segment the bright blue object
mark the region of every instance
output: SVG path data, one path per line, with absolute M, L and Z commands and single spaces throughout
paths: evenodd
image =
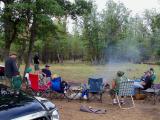
M 137 82 L 141 82 L 141 79 L 136 79 L 133 81 Z
M 51 80 L 51 89 L 54 91 L 61 92 L 62 91 L 61 86 L 61 77 L 58 77 Z
M 88 89 L 86 84 L 85 83 L 82 87 L 82 97 L 84 97 L 86 95 L 88 98 Z
M 89 92 L 90 92 L 94 93 L 101 92 L 103 88 L 102 89 L 103 85 L 103 79 L 101 78 L 89 78 L 88 84 L 89 86 Z

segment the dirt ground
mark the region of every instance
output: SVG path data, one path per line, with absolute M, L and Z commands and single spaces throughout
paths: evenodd
M 85 101 L 73 100 L 69 102 L 66 100 L 57 100 L 59 99 L 53 100 L 53 101 L 59 109 L 60 117 L 61 120 L 160 120 L 160 104 L 152 105 L 154 104 L 148 103 L 144 103 L 143 100 L 135 100 L 136 107 L 128 110 L 123 110 L 118 107 L 118 105 L 113 105 L 111 104 L 111 100 L 107 93 L 105 93 L 103 98 L 103 102 L 101 103 L 98 101 L 91 101 L 89 102 Z M 97 108 L 102 108 L 107 110 L 106 114 L 98 114 L 82 112 L 80 110 L 80 106 L 83 105 L 94 107 Z
M 53 101 L 57 106 L 59 110 L 61 120 L 160 120 L 160 104 L 152 105 L 154 104 L 148 103 L 144 103 L 143 100 L 135 100 L 135 103 L 136 107 L 128 110 L 123 110 L 118 107 L 118 105 L 112 105 L 111 103 L 111 99 L 108 93 L 105 93 L 103 98 L 103 102 L 101 103 L 97 101 L 93 101 L 89 102 L 85 101 L 81 102 L 78 100 L 74 100 L 69 102 L 66 100 L 53 100 Z M 105 77 L 108 81 L 108 83 L 112 81 L 109 81 L 110 80 L 116 75 L 112 73 L 116 73 L 117 68 L 121 69 L 119 70 L 124 70 L 128 75 L 129 76 L 136 76 L 136 73 L 140 73 L 146 69 L 150 67 L 150 66 L 144 67 L 143 66 L 144 70 L 140 69 L 138 65 L 138 68 L 127 65 L 110 65 L 112 66 L 107 66 L 108 69 L 105 69 L 101 67 L 99 68 L 97 68 L 97 73 L 103 75 L 103 72 Z M 83 105 L 94 107 L 97 108 L 102 108 L 107 110 L 106 114 L 98 114 L 81 112 L 80 110 L 80 106 Z M 127 70 L 129 69 L 127 68 L 133 68 L 131 69 Z

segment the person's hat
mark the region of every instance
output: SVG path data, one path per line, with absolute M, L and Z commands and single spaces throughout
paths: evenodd
M 154 69 L 152 68 L 150 68 L 150 71 L 154 71 Z
M 16 55 L 17 57 L 17 53 L 15 52 L 11 52 L 10 51 L 9 56 Z
M 45 67 L 50 67 L 50 65 L 46 64 Z
M 124 72 L 122 71 L 118 71 L 117 73 L 117 77 L 118 76 L 120 77 L 124 75 Z

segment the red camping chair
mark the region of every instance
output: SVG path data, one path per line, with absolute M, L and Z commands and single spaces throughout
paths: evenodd
M 50 87 L 51 83 L 49 81 L 47 84 L 43 85 L 39 85 L 39 78 L 38 74 L 29 74 L 29 78 L 31 85 L 28 91 L 30 92 L 28 93 L 31 93 L 33 95 L 38 95 L 39 97 L 39 95 L 44 97 L 48 97 L 48 96 L 50 92 Z
M 0 79 L 4 79 L 4 75 L 5 77 L 4 72 L 5 67 L 1 65 L 0 66 Z

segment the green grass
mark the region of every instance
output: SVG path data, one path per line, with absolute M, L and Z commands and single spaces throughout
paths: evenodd
M 104 65 L 96 65 L 98 66 L 86 64 L 80 63 L 75 63 L 77 64 L 71 63 L 66 63 L 64 64 L 52 64 L 51 67 L 51 71 L 55 74 L 57 74 L 61 76 L 64 80 L 69 81 L 86 82 L 89 76 L 96 74 L 104 75 L 109 76 L 108 79 L 109 80 L 111 81 L 115 75 L 118 70 L 123 70 L 126 74 L 127 77 L 131 79 L 136 78 L 138 78 L 142 76 L 144 72 L 145 71 L 152 67 L 155 69 L 156 75 L 157 76 L 156 83 L 159 83 L 160 81 L 160 67 L 159 65 L 155 65 L 137 64 L 128 64 L 130 63 L 122 64 Z M 23 68 L 25 67 L 21 66 L 21 70 L 23 70 Z M 43 65 L 40 67 L 42 68 L 45 66 Z
M 86 80 L 88 77 L 89 76 L 96 73 L 96 70 L 94 66 L 87 65 L 83 64 L 66 64 L 60 65 L 62 64 L 55 64 L 57 65 L 53 65 L 51 69 L 53 73 L 57 74 L 61 76 L 62 76 L 63 79 L 69 81 L 77 81 L 81 82 L 86 81 Z

